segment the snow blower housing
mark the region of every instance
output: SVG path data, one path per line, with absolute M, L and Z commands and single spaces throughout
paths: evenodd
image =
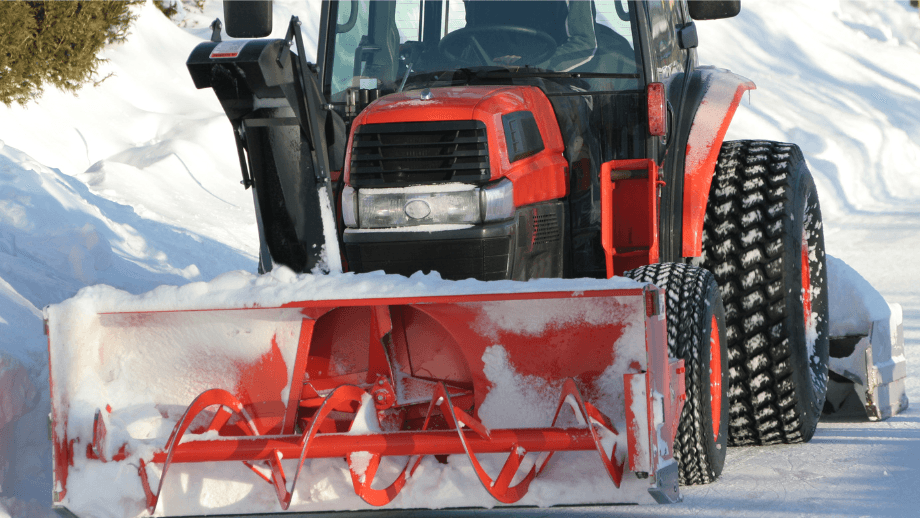
M 307 62 L 298 19 L 291 19 L 286 38 L 205 42 L 194 48 L 187 65 L 197 88 L 213 88 L 233 126 L 245 188 L 252 188 L 260 237 L 260 274 L 285 267 L 304 275 L 282 297 L 234 296 L 234 307 L 183 296 L 171 307 L 138 299 L 119 309 L 66 303 L 48 310 L 57 506 L 92 515 L 86 484 L 118 462 L 136 464 L 141 485 L 135 511 L 173 515 L 265 512 L 266 490 L 283 510 L 357 509 L 379 504 L 393 507 L 493 505 L 474 496 L 433 501 L 413 497 L 414 475 L 426 456 L 466 455 L 488 499 L 529 505 L 677 500 L 680 484 L 709 483 L 721 474 L 727 444 L 764 444 L 810 440 L 824 402 L 828 371 L 827 293 L 820 211 L 813 182 L 797 146 L 763 141 L 722 142 L 733 113 L 751 82 L 730 72 L 697 64 L 695 20 L 737 15 L 739 2 L 368 1 L 322 2 L 316 66 Z M 227 465 L 230 460 L 259 483 L 251 507 L 198 507 L 184 480 L 200 476 L 193 466 Z M 224 3 L 229 34 L 256 38 L 271 31 L 265 1 Z M 317 501 L 309 463 L 342 458 L 355 494 Z M 138 438 L 121 429 L 151 396 L 167 433 Z M 543 409 L 521 420 L 508 410 L 529 405 Z M 539 483 L 582 489 L 526 492 Z M 94 387 L 72 365 L 100 375 Z M 169 372 L 168 388 L 158 384 L 150 372 Z

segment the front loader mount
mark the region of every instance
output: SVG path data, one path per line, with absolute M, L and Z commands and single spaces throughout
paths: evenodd
M 357 509 L 384 505 L 399 507 L 490 505 L 489 498 L 505 504 L 591 503 L 680 499 L 671 446 L 684 399 L 683 361 L 668 359 L 660 290 L 650 285 L 626 289 L 477 294 L 400 298 L 300 301 L 269 307 L 167 311 L 143 311 L 143 300 L 126 312 L 91 312 L 79 299 L 48 309 L 55 464 L 56 504 L 82 517 L 98 506 L 98 491 L 87 492 L 87 482 L 113 471 L 135 474 L 134 490 L 111 496 L 130 514 L 152 513 L 171 515 L 266 512 L 266 493 L 274 495 L 274 510 Z M 425 501 L 412 491 L 427 491 L 418 467 L 430 478 L 430 469 L 470 469 L 486 491 L 455 501 Z M 228 478 L 251 485 L 250 496 L 221 507 L 188 489 L 202 472 L 207 479 Z M 590 502 L 528 498 L 528 489 L 545 479 L 552 485 L 558 479 L 593 487 Z M 342 463 L 332 473 L 346 473 L 355 495 L 316 500 L 320 462 Z M 449 457 L 446 465 L 422 461 L 427 456 Z M 586 463 L 593 481 L 584 481 Z

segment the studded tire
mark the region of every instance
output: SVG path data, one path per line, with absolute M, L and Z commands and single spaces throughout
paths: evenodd
M 679 482 L 683 485 L 711 483 L 721 474 L 725 460 L 728 433 L 727 376 L 727 352 L 724 331 L 724 311 L 717 284 L 713 275 L 705 269 L 681 263 L 659 263 L 645 266 L 626 272 L 626 276 L 642 282 L 652 283 L 666 291 L 666 307 L 668 342 L 670 356 L 684 360 L 687 399 L 681 415 L 673 453 L 679 465 Z
M 796 145 L 761 141 L 736 141 L 723 143 L 712 183 L 704 225 L 701 258 L 694 262 L 715 273 L 725 306 L 729 360 L 729 394 L 730 404 L 729 445 L 748 445 L 807 442 L 815 432 L 825 399 L 828 375 L 828 316 L 827 283 L 821 215 L 815 186 L 800 149 Z

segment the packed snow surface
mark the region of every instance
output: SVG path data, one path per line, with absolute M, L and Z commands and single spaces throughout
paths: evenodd
M 46 433 L 49 408 L 47 338 L 43 335 L 42 308 L 80 294 L 121 312 L 135 304 L 183 305 L 186 296 L 216 307 L 233 306 L 238 287 L 253 291 L 274 302 L 307 298 L 344 282 L 352 289 L 348 296 L 375 296 L 354 277 L 297 276 L 280 269 L 264 279 L 244 272 L 255 271 L 258 245 L 251 193 L 242 189 L 230 126 L 211 90 L 196 91 L 183 64 L 194 45 L 211 35 L 207 25 L 221 14 L 220 2 L 208 2 L 205 14 L 188 13 L 182 29 L 165 18 L 149 3 L 138 8 L 139 17 L 126 43 L 106 48 L 103 74 L 115 73 L 98 88 L 84 88 L 77 97 L 52 91 L 25 107 L 0 108 L 0 434 L 0 518 L 50 516 L 51 448 Z M 729 69 L 757 83 L 739 108 L 726 138 L 772 139 L 800 144 L 815 177 L 825 221 L 832 334 L 858 332 L 866 323 L 888 315 L 888 302 L 902 304 L 908 364 L 908 395 L 915 407 L 885 422 L 869 423 L 860 415 L 824 418 L 811 444 L 730 449 L 723 477 L 712 485 L 684 488 L 685 502 L 667 507 L 530 509 L 526 515 L 583 516 L 776 516 L 912 516 L 920 504 L 915 488 L 920 487 L 920 384 L 912 374 L 920 370 L 920 169 L 920 16 L 907 0 L 862 2 L 839 0 L 769 2 L 749 0 L 735 19 L 698 22 L 701 62 Z M 274 493 L 245 467 L 234 474 L 208 464 L 170 472 L 159 511 L 178 515 L 198 511 L 167 495 L 195 492 L 214 507 L 233 512 L 259 506 L 258 511 L 277 510 Z M 446 465 L 425 458 L 400 504 L 408 507 L 484 505 L 491 505 L 464 456 L 452 456 Z M 606 501 L 613 490 L 595 458 L 559 457 L 531 488 L 529 504 L 595 496 Z M 94 495 L 100 490 L 131 493 L 127 501 L 83 501 L 104 517 L 143 512 L 135 467 L 111 462 L 74 479 L 74 495 Z M 345 507 L 359 508 L 344 461 L 333 459 L 311 462 L 303 476 L 315 482 L 297 502 L 344 502 Z M 173 423 L 143 405 L 110 425 L 137 440 L 161 436 Z M 292 0 L 275 2 L 274 37 L 282 37 L 292 11 L 301 16 L 306 45 L 316 42 L 319 1 L 302 6 Z M 406 278 L 378 275 L 373 279 L 400 293 L 418 293 L 444 282 L 432 275 Z M 497 385 L 513 389 L 514 373 L 497 348 L 490 350 L 490 373 Z M 403 465 L 384 462 L 378 476 L 390 480 Z M 447 290 L 474 292 L 484 287 L 457 283 Z M 559 465 L 581 472 L 553 475 Z M 527 292 L 558 289 L 523 285 Z

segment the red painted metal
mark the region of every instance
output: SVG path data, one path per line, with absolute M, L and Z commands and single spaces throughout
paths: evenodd
M 625 408 L 629 449 L 627 456 L 629 470 L 634 472 L 649 473 L 652 468 L 651 454 L 649 449 L 650 445 L 648 440 L 650 427 L 649 416 L 645 402 L 648 398 L 647 383 L 647 373 L 641 372 L 639 373 L 628 373 L 624 376 L 625 394 Z
M 291 484 L 291 489 L 283 492 L 279 490 L 278 495 L 281 506 L 285 510 L 289 507 L 293 490 L 296 486 L 305 461 L 308 456 L 313 442 L 319 432 L 320 428 L 331 412 L 345 402 L 356 403 L 360 401 L 365 393 L 361 388 L 349 385 L 344 385 L 335 389 L 326 399 L 312 420 L 309 428 L 304 434 L 301 439 L 302 446 L 299 455 L 298 466 Z M 400 480 L 404 480 L 406 469 L 405 467 L 402 473 L 393 484 L 401 486 Z M 355 443 L 350 451 L 355 451 Z M 370 491 L 370 481 L 366 488 Z M 385 492 L 391 489 L 387 488 Z
M 347 459 L 353 482 L 355 493 L 371 505 L 380 506 L 386 505 L 396 497 L 404 486 L 408 478 L 418 466 L 422 457 L 417 457 L 414 462 L 410 459 L 397 478 L 390 485 L 383 489 L 375 489 L 370 486 L 375 479 L 380 460 L 382 455 L 373 454 L 363 474 L 359 475 L 354 468 L 354 462 L 350 454 Z
M 669 357 L 667 348 L 650 348 L 648 350 L 648 362 L 647 367 L 649 375 L 645 376 L 647 413 L 649 425 L 648 434 L 648 444 L 650 445 L 651 473 L 657 472 L 660 466 L 674 458 L 671 450 L 685 399 L 685 377 L 677 373 L 684 371 L 683 360 L 673 359 Z M 659 314 L 646 319 L 646 343 L 654 343 L 660 341 L 667 343 L 666 313 L 662 310 Z M 658 289 L 648 286 L 647 290 Z M 663 297 L 664 293 L 659 291 L 659 296 Z
M 624 471 L 625 461 L 617 461 L 617 447 L 615 442 L 609 455 L 605 449 L 594 425 L 606 430 L 614 435 L 618 435 L 617 431 L 605 416 L 589 403 L 584 402 L 573 380 L 569 377 L 564 384 L 553 423 L 554 427 L 558 421 L 562 409 L 567 406 L 572 409 L 578 422 L 584 424 L 592 423 L 589 427 L 596 448 L 607 471 L 616 488 L 620 487 Z M 550 452 L 538 470 L 541 471 L 554 453 Z
M 138 468 L 149 512 L 154 513 L 169 468 L 175 463 L 241 461 L 274 487 L 280 506 L 287 510 L 306 458 L 346 458 L 356 494 L 375 506 L 387 504 L 400 492 L 423 455 L 467 454 L 486 490 L 501 502 L 517 502 L 557 451 L 597 451 L 614 485 L 620 485 L 627 463 L 636 464 L 636 451 L 645 452 L 639 462 L 651 472 L 672 454 L 654 450 L 666 434 L 655 427 L 655 418 L 675 430 L 680 408 L 664 401 L 647 412 L 639 435 L 633 423 L 624 430 L 628 454 L 602 446 L 619 433 L 606 413 L 610 399 L 632 396 L 606 393 L 597 378 L 615 361 L 630 366 L 625 377 L 642 376 L 642 391 L 630 406 L 647 406 L 656 393 L 683 396 L 683 377 L 667 364 L 666 334 L 659 303 L 648 312 L 646 300 L 660 300 L 663 292 L 650 286 L 640 289 L 558 292 L 482 294 L 344 301 L 298 301 L 279 308 L 124 313 L 100 315 L 99 340 L 123 350 L 134 347 L 157 351 L 157 333 L 167 330 L 172 342 L 182 329 L 209 329 L 208 336 L 234 336 L 234 329 L 254 329 L 268 322 L 275 334 L 257 331 L 270 342 L 252 364 L 242 364 L 238 382 L 231 375 L 225 385 L 205 390 L 187 407 L 164 447 Z M 492 387 L 484 363 L 493 344 L 501 344 L 509 365 L 518 375 L 550 381 L 565 380 L 554 420 L 548 427 L 487 429 L 477 414 Z M 101 413 L 95 439 L 86 442 L 84 462 L 121 461 L 136 456 L 128 442 L 110 459 L 105 459 L 106 415 Z M 410 456 L 399 475 L 384 489 L 373 488 L 379 464 L 384 456 Z M 349 432 L 361 404 L 377 415 L 382 431 L 368 434 Z M 551 316 L 544 328 L 524 329 L 498 322 L 510 315 Z M 506 453 L 503 470 L 492 480 L 478 463 L 477 454 Z M 516 486 L 511 484 L 528 453 L 539 455 L 533 467 Z M 583 427 L 559 428 L 561 408 L 569 407 Z M 624 328 L 644 322 L 645 340 L 624 340 Z M 279 459 L 300 459 L 296 473 L 286 473 Z M 367 469 L 357 470 L 353 454 L 368 451 Z M 71 448 L 66 459 L 73 460 L 72 445 L 55 436 L 55 450 Z M 434 351 L 450 365 L 433 366 L 427 351 Z M 195 356 L 195 342 L 203 335 L 196 330 L 190 333 L 189 354 Z M 69 407 L 56 401 L 52 407 L 66 419 Z M 188 435 L 216 432 L 221 438 L 204 440 Z M 274 388 L 279 375 L 287 385 L 286 393 Z M 175 379 L 176 384 L 197 383 L 193 370 L 189 379 Z M 163 361 L 180 365 L 186 360 L 169 355 Z M 159 480 L 153 480 L 152 463 L 161 467 Z M 570 320 L 561 326 L 555 321 L 566 314 Z M 571 354 L 576 343 L 580 354 Z
M 687 257 L 699 257 L 702 252 L 702 234 L 703 222 L 711 184 L 719 151 L 733 115 L 746 91 L 756 88 L 752 81 L 724 70 L 712 68 L 699 70 L 706 90 L 693 121 L 687 143 L 684 171 L 682 226 L 682 256 Z
M 427 428 L 436 407 L 440 407 L 441 413 L 447 420 L 449 426 L 457 432 L 457 436 L 470 460 L 474 470 L 486 491 L 499 501 L 505 503 L 513 503 L 521 499 L 526 493 L 530 483 L 536 475 L 535 464 L 517 485 L 510 487 L 510 483 L 521 463 L 525 449 L 517 443 L 511 444 L 509 455 L 504 464 L 498 478 L 493 481 L 483 468 L 462 431 L 463 425 L 468 425 L 482 439 L 491 440 L 491 435 L 488 430 L 470 415 L 458 409 L 454 408 L 450 401 L 450 397 L 441 384 L 432 396 L 431 406 L 423 428 Z
M 478 120 L 486 124 L 492 179 L 508 178 L 514 185 L 514 205 L 520 207 L 538 202 L 563 198 L 568 194 L 568 164 L 563 155 L 564 145 L 551 103 L 539 88 L 527 86 L 464 86 L 431 89 L 432 99 L 421 101 L 417 91 L 393 94 L 380 98 L 360 113 L 353 123 L 346 154 L 344 174 L 348 183 L 350 178 L 351 149 L 354 132 L 360 125 L 399 122 Z M 510 163 L 501 115 L 527 110 L 533 113 L 545 147 L 543 151 L 529 157 Z
M 647 103 L 648 127 L 650 135 L 663 137 L 667 135 L 667 100 L 666 98 L 664 84 L 659 82 L 652 82 L 647 85 L 646 90 Z
M 318 433 L 312 440 L 306 458 L 343 458 L 356 451 L 364 451 L 383 456 L 436 455 L 464 454 L 465 451 L 456 431 L 430 430 L 423 431 L 407 431 L 387 432 L 365 435 L 355 435 L 344 432 L 332 433 Z M 221 461 L 266 461 L 277 451 L 285 458 L 300 457 L 302 435 L 272 436 L 251 436 L 225 437 L 217 441 L 189 440 L 177 446 L 169 462 L 174 463 L 187 463 Z M 490 430 L 488 439 L 483 438 L 472 430 L 463 430 L 464 439 L 474 452 L 481 453 L 500 453 L 509 451 L 512 445 L 517 444 L 529 451 L 590 451 L 596 448 L 592 435 L 586 428 L 544 428 L 504 429 Z M 167 460 L 166 452 L 161 451 L 154 454 L 150 462 L 162 464 Z M 478 421 L 461 420 L 467 425 Z
M 93 430 L 93 438 L 90 446 L 91 452 L 103 462 L 107 462 L 105 455 L 105 443 L 107 432 L 105 422 L 100 409 L 97 409 L 94 417 Z
M 711 408 L 714 440 L 718 443 L 721 420 L 722 390 L 722 379 L 721 348 L 718 324 L 716 317 L 714 315 L 711 320 L 710 347 L 710 363 L 709 367 L 710 375 L 710 382 Z
M 206 408 L 216 405 L 230 409 L 253 426 L 241 403 L 227 391 L 215 389 L 203 393 L 189 407 L 171 435 L 166 450 L 154 453 L 152 462 L 163 465 L 157 490 L 151 490 L 146 463 L 142 460 L 138 471 L 146 495 L 148 512 L 154 514 L 169 466 L 180 463 L 241 460 L 262 478 L 274 486 L 281 508 L 287 510 L 306 458 L 347 457 L 356 494 L 372 505 L 385 506 L 398 494 L 425 455 L 466 453 L 485 489 L 502 503 L 515 503 L 525 495 L 530 483 L 546 465 L 555 451 L 598 451 L 616 487 L 620 485 L 623 474 L 623 463 L 616 461 L 616 446 L 608 456 L 597 431 L 617 434 L 608 419 L 589 403 L 585 403 L 574 381 L 570 377 L 564 383 L 553 425 L 548 428 L 498 430 L 490 431 L 475 418 L 453 405 L 447 388 L 438 383 L 432 396 L 426 421 L 421 431 L 362 435 L 317 433 L 332 411 L 346 403 L 369 401 L 363 388 L 347 385 L 339 387 L 327 396 L 311 427 L 302 435 L 260 436 L 252 429 L 252 436 L 181 442 L 189 425 Z M 385 489 L 371 488 L 381 457 L 386 456 L 411 456 L 396 479 Z M 508 457 L 498 477 L 494 481 L 480 465 L 475 454 L 508 452 Z M 535 464 L 516 486 L 510 485 L 527 452 L 549 452 L 540 465 Z M 560 412 L 566 406 L 571 407 L 582 426 L 578 428 L 555 428 Z M 437 409 L 446 419 L 452 431 L 429 431 L 428 427 Z M 299 456 L 298 467 L 289 485 L 280 459 Z M 358 473 L 352 456 L 358 448 L 372 456 L 362 474 Z M 254 466 L 258 462 L 267 462 L 272 474 L 268 477 Z
M 240 414 L 247 426 L 247 431 L 252 435 L 258 435 L 255 425 L 239 400 L 226 391 L 219 389 L 211 389 L 198 396 L 186 410 L 183 416 L 173 430 L 167 442 L 164 464 L 159 479 L 159 484 L 156 491 L 152 491 L 150 486 L 145 462 L 141 458 L 138 470 L 146 497 L 147 510 L 150 514 L 154 513 L 163 484 L 176 447 L 180 444 L 182 438 L 194 419 L 207 407 L 218 405 L 226 406 L 236 413 Z
M 366 382 L 372 384 L 383 381 L 382 386 L 389 384 L 389 380 L 396 379 L 389 358 L 389 351 L 392 340 L 391 336 L 393 327 L 389 306 L 378 305 L 371 308 L 371 325 L 369 335 Z M 395 394 L 390 401 L 379 400 L 380 409 L 390 408 L 395 401 Z M 378 396 L 388 399 L 385 391 L 381 391 Z
M 67 426 L 66 411 L 61 411 L 57 406 L 52 404 L 50 417 L 53 423 L 50 429 L 52 441 L 52 460 L 53 478 L 55 485 L 52 490 L 54 504 L 62 501 L 66 495 L 69 467 L 73 465 L 73 441 L 69 440 L 66 432 Z M 48 364 L 49 374 L 49 397 L 54 401 L 56 392 L 54 370 L 50 360 Z M 49 360 L 52 356 L 52 335 L 49 323 L 46 319 L 44 323 L 45 334 L 48 338 L 48 344 Z
M 310 350 L 310 345 L 312 342 L 315 320 L 307 318 L 302 319 L 296 356 L 292 374 L 292 380 L 304 379 Z M 296 421 L 296 415 L 299 408 L 299 398 L 295 397 L 288 397 L 281 434 L 289 434 L 294 432 Z
M 601 234 L 602 246 L 605 253 L 607 276 L 620 275 L 627 270 L 649 264 L 657 263 L 659 259 L 658 216 L 658 168 L 654 161 L 649 159 L 632 159 L 607 162 L 601 165 L 600 179 L 601 189 Z
M 686 403 L 686 381 L 684 360 L 672 359 L 668 361 L 669 373 L 668 380 L 671 385 L 673 392 L 666 408 L 666 415 L 672 415 L 673 417 L 668 423 L 669 428 L 667 437 L 669 437 L 672 443 L 677 434 L 680 422 L 680 418 L 684 404 Z

